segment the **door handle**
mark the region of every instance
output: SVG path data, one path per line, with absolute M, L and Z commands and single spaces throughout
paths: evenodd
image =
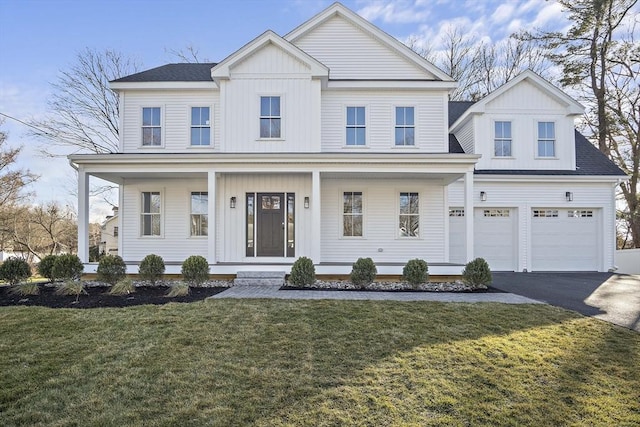
M 282 228 L 284 231 L 285 227 L 285 222 L 282 222 Z

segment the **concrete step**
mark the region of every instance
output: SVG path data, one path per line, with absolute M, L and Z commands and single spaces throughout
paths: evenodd
M 282 278 L 236 278 L 234 281 L 234 286 L 242 285 L 251 286 L 258 286 L 273 285 L 282 286 L 284 283 L 284 277 Z
M 236 278 L 246 278 L 269 279 L 284 279 L 286 273 L 283 271 L 238 271 Z

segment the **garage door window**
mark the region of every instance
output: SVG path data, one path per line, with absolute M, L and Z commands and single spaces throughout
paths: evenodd
M 463 208 L 450 208 L 449 211 L 449 216 L 452 217 L 463 217 L 465 216 L 464 212 L 465 212 Z
M 569 210 L 568 213 L 568 217 L 571 218 L 578 218 L 593 217 L 593 211 L 591 210 Z
M 509 217 L 511 212 L 507 209 L 491 209 L 489 210 L 484 210 L 483 215 L 485 217 Z
M 543 218 L 545 217 L 549 218 L 554 217 L 558 217 L 558 210 L 534 210 L 533 213 L 533 217 L 539 217 Z

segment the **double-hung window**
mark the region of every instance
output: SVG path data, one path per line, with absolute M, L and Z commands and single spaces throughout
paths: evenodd
M 363 205 L 362 201 L 363 199 L 362 192 L 343 192 L 343 236 L 348 237 L 363 237 Z
M 399 203 L 400 207 L 399 212 L 399 233 L 400 237 L 419 237 L 419 193 L 415 192 L 400 192 Z
M 142 199 L 141 202 L 142 206 L 141 213 L 141 236 L 161 236 L 161 196 L 160 192 L 141 192 Z
M 208 192 L 191 192 L 190 236 L 208 236 Z
M 191 107 L 191 129 L 190 142 L 192 146 L 206 146 L 210 145 L 211 137 L 210 114 L 210 107 Z
M 158 146 L 162 145 L 161 128 L 161 107 L 144 107 L 142 110 L 142 146 Z
M 366 135 L 365 107 L 347 107 L 346 110 L 347 115 L 346 122 L 346 146 L 364 146 L 366 143 Z
M 555 122 L 538 122 L 538 144 L 537 157 L 555 157 Z
M 414 107 L 396 107 L 395 141 L 395 146 L 415 146 L 415 135 L 414 112 Z
M 496 157 L 511 157 L 512 153 L 512 142 L 511 121 L 496 121 L 494 124 L 494 153 Z
M 279 96 L 262 96 L 260 99 L 260 138 L 281 138 L 281 105 Z

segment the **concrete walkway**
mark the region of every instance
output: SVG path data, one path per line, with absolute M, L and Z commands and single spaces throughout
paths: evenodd
M 353 291 L 280 290 L 280 286 L 272 285 L 237 285 L 211 297 L 212 299 L 229 298 L 258 298 L 281 299 L 303 299 L 324 300 L 328 299 L 337 300 L 416 301 L 459 302 L 465 303 L 494 302 L 512 304 L 537 304 L 542 302 L 511 293 L 460 293 L 438 292 L 377 292 Z

